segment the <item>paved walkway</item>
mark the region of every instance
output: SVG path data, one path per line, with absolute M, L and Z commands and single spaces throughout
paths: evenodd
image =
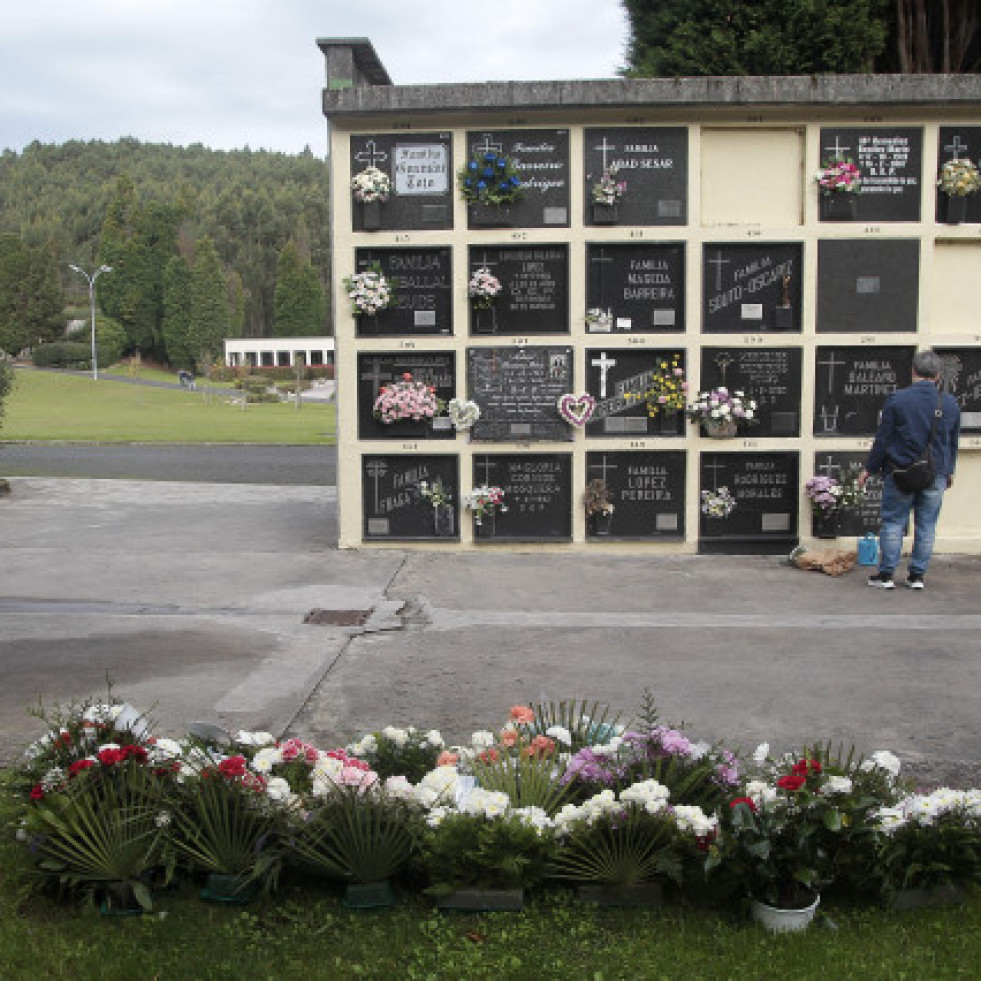
M 109 674 L 118 694 L 149 710 L 163 731 L 178 733 L 197 718 L 302 735 L 326 747 L 385 724 L 437 727 L 452 741 L 502 722 L 511 703 L 540 699 L 596 699 L 631 714 L 649 688 L 666 722 L 689 722 L 692 735 L 750 748 L 765 740 L 780 748 L 818 739 L 896 751 L 923 778 L 981 785 L 981 614 L 976 607 L 981 558 L 937 556 L 923 592 L 869 590 L 859 570 L 838 579 L 792 569 L 779 557 L 591 555 L 383 550 L 338 551 L 334 532 L 336 499 L 333 488 L 12 478 L 13 496 L 0 500 L 0 659 L 6 675 L 0 694 L 0 755 L 9 760 L 40 727 L 23 710 L 40 696 L 47 702 L 95 694 Z M 362 611 L 368 622 L 357 627 L 303 622 L 311 610 Z

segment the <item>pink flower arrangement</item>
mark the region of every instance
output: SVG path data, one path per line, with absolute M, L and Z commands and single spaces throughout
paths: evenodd
M 375 418 L 386 424 L 402 421 L 422 421 L 431 419 L 438 414 L 442 406 L 440 401 L 437 397 L 435 388 L 413 380 L 411 373 L 404 373 L 401 380 L 393 384 L 381 387 L 374 403 L 373 414 Z
M 815 180 L 819 187 L 822 194 L 829 195 L 843 193 L 857 193 L 860 189 L 860 170 L 850 159 L 844 158 L 829 160 L 823 164 L 821 169 L 815 176 Z

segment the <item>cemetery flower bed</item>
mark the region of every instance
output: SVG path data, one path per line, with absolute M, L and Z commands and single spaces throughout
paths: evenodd
M 361 882 L 375 896 L 391 896 L 383 881 L 438 898 L 464 890 L 466 903 L 493 901 L 483 890 L 509 890 L 506 903 L 517 909 L 522 891 L 554 889 L 563 883 L 608 887 L 621 897 L 645 882 L 659 887 L 669 899 L 691 896 L 722 908 L 753 898 L 790 907 L 813 903 L 820 889 L 834 888 L 865 902 L 887 902 L 899 889 L 966 887 L 981 881 L 981 790 L 914 793 L 900 775 L 900 760 L 886 750 L 864 757 L 820 745 L 773 757 L 765 744 L 747 759 L 660 722 L 648 694 L 633 723 L 600 706 L 566 702 L 513 706 L 503 727 L 474 732 L 467 743 L 448 747 L 436 729 L 387 727 L 330 750 L 261 732 L 226 733 L 217 726 L 177 740 L 154 736 L 144 716 L 108 696 L 44 715 L 51 731 L 29 748 L 13 775 L 25 882 L 98 902 L 130 891 L 146 909 L 154 903 L 153 888 L 174 880 L 204 882 L 206 874 L 231 876 L 231 898 L 246 899 L 255 889 L 273 893 L 292 875 L 315 871 L 337 887 Z M 204 898 L 219 898 L 209 878 Z

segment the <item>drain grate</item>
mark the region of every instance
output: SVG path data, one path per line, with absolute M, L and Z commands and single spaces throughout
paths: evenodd
M 304 617 L 303 623 L 318 625 L 341 626 L 362 626 L 366 622 L 372 611 L 352 610 L 332 610 L 314 609 Z

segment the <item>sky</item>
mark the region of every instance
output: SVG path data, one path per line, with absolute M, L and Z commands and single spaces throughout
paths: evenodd
M 620 0 L 495 0 L 483 3 L 460 0 L 76 0 L 12 0 L 0 19 L 0 148 L 19 152 L 33 141 L 58 144 L 72 139 L 114 141 L 125 136 L 152 143 L 202 144 L 213 149 L 253 148 L 299 154 L 308 145 L 316 156 L 326 156 L 328 136 L 320 102 L 324 81 L 324 58 L 316 44 L 317 38 L 369 38 L 394 84 L 611 78 L 624 63 L 628 27 Z

